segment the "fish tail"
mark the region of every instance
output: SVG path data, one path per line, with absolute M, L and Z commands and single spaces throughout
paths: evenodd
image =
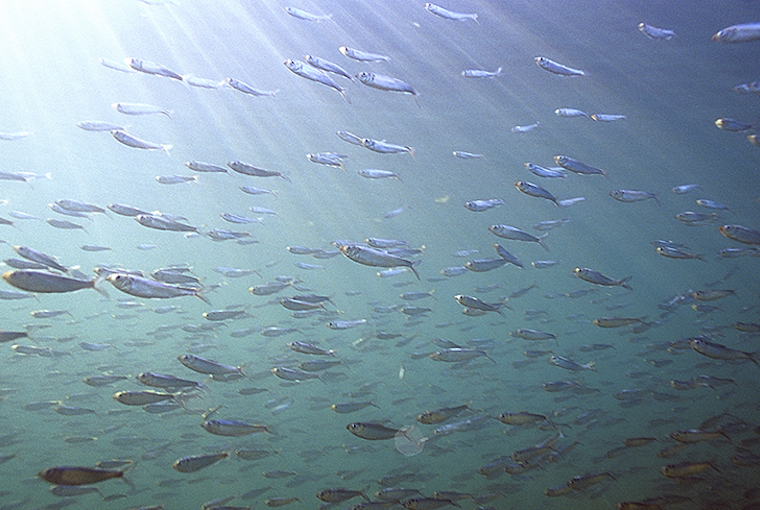
M 632 276 L 628 276 L 628 277 L 621 279 L 619 285 L 622 287 L 628 290 L 633 290 L 631 286 L 626 283 L 631 280 Z
M 164 144 L 160 145 L 161 150 L 165 152 L 168 155 L 166 156 L 170 156 L 170 152 L 169 152 L 172 148 L 173 146 L 170 144 Z
M 419 259 L 415 261 L 410 263 L 408 267 L 410 268 L 415 275 L 418 280 L 422 280 L 421 279 L 417 271 L 414 266 L 420 263 Z
M 205 292 L 206 292 L 211 289 L 205 288 L 203 288 L 198 290 L 193 294 L 196 296 L 207 304 L 211 306 L 211 301 L 205 296 Z
M 549 248 L 544 244 L 543 240 L 548 236 L 548 232 L 541 236 L 537 237 L 537 243 L 541 246 L 547 251 L 549 251 Z
M 348 104 L 352 104 L 351 100 L 350 99 L 345 93 L 343 90 L 338 91 Z
M 102 284 L 106 279 L 106 275 L 100 275 L 95 278 L 91 281 L 92 285 L 92 288 L 102 295 L 108 299 L 110 295 L 102 288 Z

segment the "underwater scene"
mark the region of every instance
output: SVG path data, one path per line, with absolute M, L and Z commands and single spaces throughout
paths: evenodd
M 286 0 L 8 0 L 0 2 L 0 234 L 2 257 L 0 344 L 0 510 L 23 509 L 404 509 L 754 509 L 760 507 L 760 200 L 760 69 L 760 3 L 750 0 L 707 1 L 467 0 L 441 2 Z

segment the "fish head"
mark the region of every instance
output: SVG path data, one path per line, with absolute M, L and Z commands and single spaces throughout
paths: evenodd
M 116 288 L 121 290 L 128 289 L 131 284 L 131 279 L 129 275 L 122 273 L 113 273 L 106 277 L 106 280 L 112 284 Z

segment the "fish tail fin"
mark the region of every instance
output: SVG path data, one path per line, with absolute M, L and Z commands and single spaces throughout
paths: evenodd
M 421 262 L 422 261 L 416 260 L 412 262 L 411 262 L 409 266 L 408 266 L 412 271 L 415 275 L 418 280 L 422 280 L 421 279 L 417 271 L 414 266 L 415 266 Z
M 548 236 L 548 232 L 536 238 L 539 245 L 545 249 L 547 251 L 549 251 L 549 249 L 544 243 L 544 239 Z
M 632 276 L 628 276 L 628 277 L 621 279 L 619 285 L 622 287 L 628 290 L 633 290 L 632 288 L 627 282 L 631 280 Z
M 100 275 L 92 280 L 92 288 L 103 296 L 108 299 L 110 297 L 108 293 L 103 289 L 102 284 L 106 279 L 106 275 Z
M 198 290 L 193 294 L 197 297 L 206 303 L 206 304 L 211 305 L 211 301 L 205 296 L 205 292 L 210 289 L 203 288 Z
M 170 156 L 170 150 L 174 147 L 170 144 L 164 144 L 160 145 L 161 150 L 165 152 L 168 155 L 166 156 Z
M 494 75 L 494 76 L 498 77 L 502 75 L 502 71 L 503 69 L 502 67 L 498 67 L 495 72 Z
M 338 91 L 348 104 L 352 104 L 351 100 L 350 99 L 345 93 L 343 90 Z
M 480 24 L 477 13 L 474 13 L 472 16 L 473 21 L 477 24 Z

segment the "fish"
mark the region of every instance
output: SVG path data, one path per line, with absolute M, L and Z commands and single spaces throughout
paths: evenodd
M 315 15 L 300 9 L 293 7 L 288 6 L 284 8 L 286 13 L 298 19 L 306 21 L 315 22 L 328 21 L 332 19 L 332 14 L 324 15 Z
M 161 114 L 165 115 L 171 119 L 171 112 L 158 106 L 140 103 L 126 103 L 118 102 L 111 105 L 113 109 L 120 113 L 130 115 L 138 115 Z M 123 128 L 117 128 L 113 130 L 119 130 L 123 131 Z
M 258 90 L 243 82 L 239 80 L 232 78 L 226 78 L 224 81 L 226 84 L 238 91 L 255 97 L 266 96 L 275 96 L 278 91 L 264 91 Z
M 638 26 L 638 30 L 651 39 L 658 40 L 669 40 L 673 39 L 677 35 L 674 31 L 667 29 L 658 28 L 648 24 L 641 22 Z
M 412 270 L 419 281 L 420 278 L 415 266 L 420 261 L 411 261 L 391 255 L 381 250 L 376 249 L 356 244 L 348 244 L 340 247 L 340 252 L 349 259 L 364 265 L 376 267 L 385 267 L 389 268 L 396 267 L 406 267 Z
M 87 485 L 101 482 L 115 478 L 124 478 L 124 471 L 111 469 L 71 466 L 50 467 L 39 472 L 37 476 L 42 479 L 50 483 L 58 485 L 73 486 Z
M 664 466 L 660 469 L 660 473 L 669 478 L 674 478 L 689 477 L 706 470 L 711 469 L 717 470 L 713 464 L 709 462 L 683 462 L 676 464 L 672 464 Z
M 236 374 L 243 375 L 242 366 L 231 366 L 222 364 L 218 362 L 203 358 L 193 354 L 181 354 L 177 359 L 185 366 L 190 369 L 200 373 L 212 375 L 223 375 Z
M 367 501 L 371 501 L 362 489 L 358 491 L 341 488 L 336 488 L 334 489 L 327 489 L 319 491 L 316 495 L 317 498 L 328 503 L 339 503 L 357 497 L 362 497 Z
M 261 432 L 272 433 L 270 429 L 266 426 L 239 421 L 229 420 L 206 420 L 201 423 L 201 427 L 208 432 L 215 435 L 233 437 L 239 437 Z
M 354 75 L 362 84 L 379 90 L 395 92 L 408 93 L 415 97 L 418 96 L 418 92 L 409 84 L 397 78 L 372 72 L 361 72 Z
M 560 206 L 559 205 L 556 198 L 550 192 L 543 188 L 527 181 L 518 181 L 514 183 L 516 189 L 527 195 L 539 198 L 543 198 L 552 201 L 556 206 Z
M 592 321 L 593 324 L 599 327 L 606 328 L 615 328 L 622 327 L 634 324 L 644 324 L 645 322 L 643 318 L 636 318 L 614 317 L 600 317 Z
M 521 338 L 527 340 L 556 340 L 557 336 L 554 334 L 542 331 L 531 329 L 522 328 L 517 330 L 510 333 L 510 335 L 517 338 Z
M 125 58 L 124 62 L 132 69 L 139 72 L 166 77 L 180 81 L 183 81 L 183 77 L 160 64 L 135 58 Z
M 484 159 L 484 155 L 479 153 L 475 153 L 464 151 L 453 151 L 453 155 L 459 159 L 469 160 L 470 159 Z
M 741 132 L 750 130 L 754 129 L 754 125 L 750 124 L 743 123 L 735 119 L 729 118 L 720 118 L 715 121 L 716 128 L 723 130 L 734 132 Z
M 548 248 L 543 241 L 547 234 L 537 237 L 512 226 L 501 224 L 496 224 L 488 227 L 488 230 L 493 234 L 499 237 L 506 239 L 531 242 L 535 242 L 548 251 Z
M 756 245 L 760 245 L 760 231 L 739 225 L 735 224 L 726 224 L 719 227 L 720 233 L 731 239 L 745 244 Z
M 698 184 L 685 184 L 683 185 L 679 185 L 672 188 L 671 191 L 675 194 L 685 194 L 700 188 L 701 186 Z
M 404 435 L 407 431 L 404 429 L 400 429 L 390 428 L 377 423 L 367 422 L 353 422 L 355 423 L 348 424 L 346 428 L 354 435 L 360 438 L 370 440 L 380 440 L 393 439 L 399 434 Z
M 223 452 L 219 453 L 193 456 L 189 456 L 178 459 L 172 464 L 172 468 L 182 473 L 191 473 L 212 465 L 217 462 L 228 457 L 229 457 L 229 452 Z
M 228 173 L 227 169 L 213 164 L 197 161 L 189 161 L 184 164 L 191 170 L 198 172 L 211 173 Z
M 690 253 L 680 249 L 672 248 L 665 246 L 658 246 L 655 250 L 657 254 L 664 256 L 668 258 L 677 259 L 696 259 L 704 261 L 704 259 L 701 255 Z
M 554 74 L 562 76 L 584 76 L 588 73 L 579 69 L 572 68 L 568 66 L 561 64 L 546 57 L 540 56 L 534 58 L 535 63 L 541 68 Z
M 730 26 L 720 30 L 715 34 L 713 35 L 711 39 L 716 42 L 729 43 L 738 43 L 755 41 L 760 40 L 760 23 L 744 23 Z
M 280 177 L 289 182 L 289 178 L 282 173 L 268 170 L 248 164 L 238 160 L 227 162 L 228 166 L 234 171 L 241 174 L 258 177 Z
M 63 273 L 67 273 L 70 271 L 66 267 L 59 263 L 56 257 L 48 255 L 32 248 L 26 246 L 14 245 L 13 247 L 14 251 L 22 257 L 26 259 L 43 265 L 51 269 L 59 271 Z
M 289 70 L 295 74 L 304 78 L 327 86 L 337 91 L 350 105 L 351 101 L 345 93 L 345 89 L 341 87 L 327 74 L 316 68 L 308 66 L 301 62 L 288 59 L 284 63 Z
M 460 74 L 464 77 L 471 78 L 491 78 L 498 77 L 502 75 L 502 67 L 498 67 L 495 71 L 488 71 L 484 70 L 472 69 L 463 70 Z M 535 124 L 536 127 L 539 124 Z
M 172 220 L 160 215 L 148 214 L 137 214 L 133 218 L 143 226 L 159 230 L 181 232 L 197 232 L 199 228 Z
M 467 308 L 475 309 L 489 312 L 496 312 L 502 315 L 501 307 L 506 306 L 505 303 L 501 303 L 494 305 L 489 304 L 476 297 L 460 294 L 454 296 L 454 297 L 458 303 Z
M 89 131 L 105 131 L 120 130 L 124 130 L 124 127 L 118 125 L 103 121 L 81 121 L 76 124 L 79 128 Z
M 590 119 L 599 122 L 613 122 L 626 119 L 626 116 L 621 114 L 592 114 Z
M 271 373 L 277 377 L 289 381 L 294 381 L 298 382 L 310 379 L 317 379 L 323 382 L 325 381 L 321 379 L 318 374 L 292 369 L 280 366 L 270 369 Z
M 463 361 L 467 361 L 479 357 L 485 357 L 496 364 L 496 361 L 489 357 L 487 352 L 482 350 L 465 348 L 448 348 L 431 353 L 428 357 L 432 360 L 435 361 L 450 363 L 455 363 Z
M 172 175 L 161 175 L 154 178 L 159 184 L 170 185 L 184 183 L 193 182 L 197 181 L 198 177 L 196 176 Z
M 610 278 L 597 271 L 588 268 L 576 267 L 572 272 L 579 278 L 590 283 L 603 286 L 620 286 L 631 291 L 633 289 L 626 283 L 632 278 L 631 276 L 617 280 Z
M 392 60 L 389 56 L 358 50 L 345 46 L 341 46 L 339 49 L 340 53 L 349 58 L 362 62 L 382 62 Z
M 307 154 L 307 159 L 312 162 L 319 164 L 340 168 L 346 170 L 341 160 L 348 158 L 348 156 L 330 152 L 322 152 L 324 153 Z
M 8 283 L 13 286 L 20 289 L 35 293 L 62 293 L 73 292 L 88 288 L 93 289 L 107 296 L 103 290 L 99 287 L 103 279 L 99 277 L 88 280 L 82 280 L 41 270 L 28 269 L 22 270 L 8 271 L 2 274 L 2 278 Z
M 574 173 L 585 175 L 602 175 L 607 177 L 606 172 L 598 168 L 592 167 L 570 157 L 562 155 L 556 155 L 553 160 L 563 168 Z
M 580 364 L 573 361 L 567 358 L 561 356 L 557 356 L 552 354 L 548 360 L 549 363 L 560 367 L 565 369 L 574 371 L 591 370 L 597 370 L 594 368 L 595 362 L 591 362 L 586 364 Z
M 350 73 L 338 65 L 327 60 L 307 54 L 304 57 L 304 61 L 310 65 L 320 70 L 342 76 L 353 82 L 355 78 Z
M 149 150 L 163 150 L 168 156 L 172 146 L 169 144 L 158 144 L 140 139 L 129 134 L 125 130 L 114 130 L 110 132 L 115 139 L 125 145 L 134 148 Z
M 454 12 L 432 3 L 425 3 L 424 8 L 429 12 L 441 18 L 449 20 L 462 21 L 472 20 L 478 23 L 478 15 L 475 13 L 466 13 Z
M 752 352 L 746 352 L 730 348 L 721 344 L 714 343 L 699 337 L 689 338 L 689 344 L 692 349 L 699 353 L 711 358 L 729 361 L 735 361 L 746 360 L 751 361 L 760 367 L 760 351 Z
M 379 408 L 374 402 L 370 401 L 365 401 L 361 402 L 353 402 L 335 403 L 330 406 L 330 409 L 335 412 L 341 414 L 346 414 L 355 412 L 370 406 L 374 407 Z
M 106 277 L 106 280 L 119 290 L 125 293 L 133 296 L 151 299 L 155 298 L 162 299 L 186 296 L 195 296 L 210 305 L 210 301 L 202 293 L 206 290 L 202 288 L 185 287 L 167 284 L 129 274 L 117 272 Z
M 529 162 L 523 165 L 532 173 L 537 176 L 545 178 L 566 178 L 565 169 L 561 167 L 549 168 L 539 166 Z
M 626 189 L 618 189 L 610 192 L 610 196 L 619 202 L 639 202 L 646 200 L 653 199 L 658 205 L 662 205 L 656 194 L 648 191 L 642 191 Z
M 557 108 L 554 112 L 556 116 L 569 118 L 578 117 L 583 117 L 591 120 L 590 115 L 583 111 L 579 109 L 573 108 Z
M 361 146 L 373 151 L 384 154 L 401 153 L 408 153 L 414 157 L 414 150 L 412 147 L 399 145 L 390 143 L 384 141 L 367 138 L 361 138 Z

